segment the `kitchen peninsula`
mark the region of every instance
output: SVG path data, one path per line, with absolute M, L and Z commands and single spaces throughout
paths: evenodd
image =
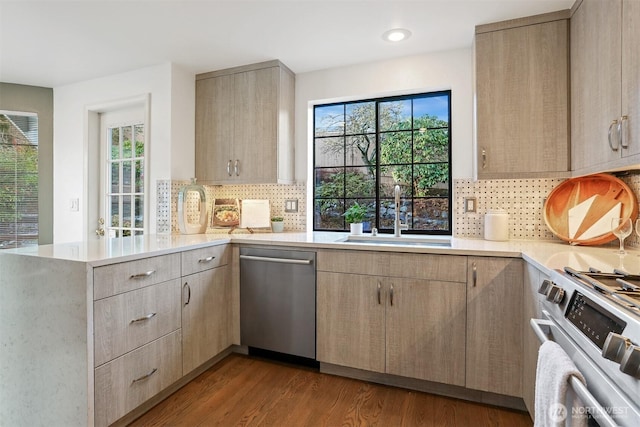
M 609 247 L 577 247 L 555 242 L 518 241 L 500 242 L 453 238 L 450 247 L 385 245 L 337 242 L 347 234 L 339 233 L 223 234 L 211 234 L 184 236 L 156 235 L 42 246 L 0 252 L 0 336 L 2 351 L 0 362 L 0 382 L 15 385 L 3 389 L 0 418 L 9 424 L 107 425 L 121 418 L 155 395 L 165 396 L 239 346 L 239 308 L 238 249 L 241 245 L 274 246 L 312 250 L 328 254 L 336 252 L 371 256 L 383 254 L 410 254 L 416 261 L 428 256 L 458 256 L 476 260 L 482 257 L 522 260 L 527 264 L 523 276 L 531 269 L 545 274 L 548 270 L 568 266 L 580 269 L 595 266 L 605 270 L 621 267 L 632 273 L 640 272 L 640 263 L 635 250 L 620 259 Z M 189 322 L 185 316 L 186 302 L 198 297 L 196 279 L 199 274 L 216 274 L 221 315 L 216 324 L 225 331 L 209 353 L 199 353 L 198 345 L 187 348 Z M 131 320 L 134 325 L 142 325 L 154 317 L 162 326 L 151 335 L 121 332 L 105 338 L 102 323 L 136 314 L 128 311 L 138 297 L 145 302 L 162 298 L 153 292 L 167 294 L 166 312 L 146 311 Z M 135 376 L 133 383 L 141 389 L 131 394 L 124 393 L 125 382 L 118 377 Z M 164 369 L 145 372 L 141 361 L 151 361 Z M 528 279 L 523 277 L 507 285 L 521 289 Z M 520 399 L 524 392 L 516 391 L 507 395 Z M 123 308 L 118 308 L 118 298 L 122 299 Z M 145 377 L 133 374 L 142 370 Z M 334 367 L 329 363 L 324 367 L 329 370 Z M 465 385 L 463 377 L 457 384 Z M 104 305 L 113 299 L 114 305 Z

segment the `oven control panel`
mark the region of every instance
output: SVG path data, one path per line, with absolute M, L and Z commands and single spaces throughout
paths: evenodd
M 626 326 L 626 323 L 609 313 L 584 295 L 577 291 L 575 291 L 572 296 L 564 316 L 574 325 L 600 349 L 602 350 L 606 339 L 610 332 L 617 334 L 621 334 Z

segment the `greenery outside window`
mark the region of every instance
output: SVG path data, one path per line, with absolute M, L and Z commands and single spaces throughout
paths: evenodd
M 107 196 L 108 218 L 110 218 L 110 224 L 107 228 L 109 237 L 119 237 L 135 235 L 142 235 L 144 231 L 144 201 L 145 197 L 144 164 L 145 149 L 144 124 L 139 123 L 131 125 L 110 127 L 108 131 L 109 150 L 108 167 L 108 175 L 109 179 Z
M 38 187 L 38 118 L 36 114 L 24 113 L 0 112 L 0 249 L 11 248 L 38 244 L 39 232 Z
M 348 231 L 343 215 L 345 210 L 355 202 L 367 206 L 368 212 L 364 226 L 365 230 L 375 227 L 382 232 L 392 231 L 395 215 L 394 186 L 399 185 L 401 189 L 400 219 L 409 225 L 409 233 L 452 235 L 451 204 L 451 143 L 450 90 L 412 95 L 314 106 L 314 230 Z

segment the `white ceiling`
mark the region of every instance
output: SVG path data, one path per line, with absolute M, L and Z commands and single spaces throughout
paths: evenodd
M 475 25 L 569 8 L 575 0 L 425 0 L 417 1 L 375 0 L 353 1 L 346 0 L 232 1 L 210 0 L 189 1 L 159 0 L 136 1 L 110 0 L 60 1 L 0 0 L 0 82 L 53 87 L 172 61 L 192 72 L 198 73 L 278 58 L 297 73 L 416 54 L 471 46 Z M 381 33 L 393 27 L 405 27 L 414 34 L 407 41 L 394 45 L 381 39 Z

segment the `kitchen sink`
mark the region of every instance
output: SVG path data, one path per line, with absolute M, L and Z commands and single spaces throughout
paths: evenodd
M 351 235 L 338 239 L 337 242 L 386 245 L 409 246 L 426 246 L 451 247 L 451 236 L 431 236 L 427 237 L 409 236 L 396 237 L 391 235 L 387 236 L 381 235 Z

